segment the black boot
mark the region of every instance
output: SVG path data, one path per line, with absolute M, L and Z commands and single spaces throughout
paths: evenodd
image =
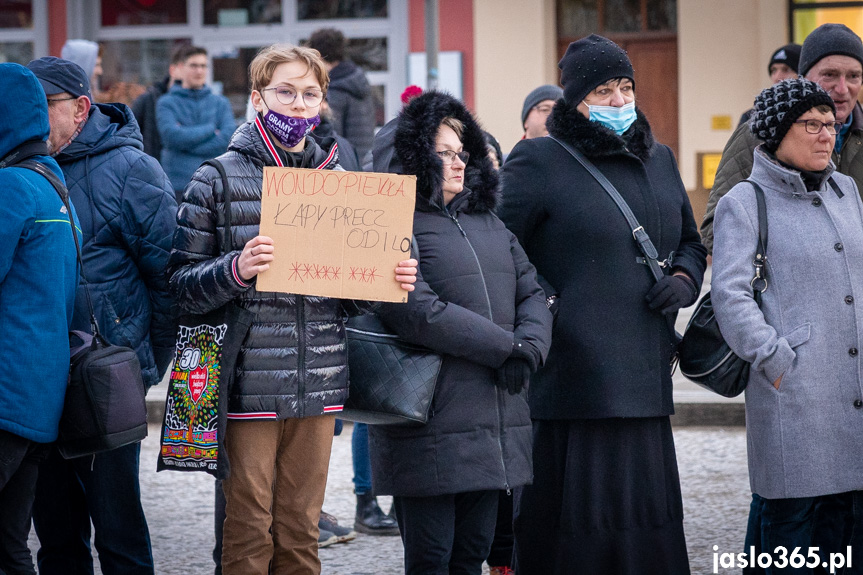
M 371 535 L 399 535 L 398 525 L 394 519 L 387 516 L 379 507 L 375 496 L 369 493 L 364 494 L 357 494 L 357 503 L 354 530 Z

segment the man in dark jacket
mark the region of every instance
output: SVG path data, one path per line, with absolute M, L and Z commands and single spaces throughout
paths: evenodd
M 49 116 L 44 92 L 31 72 L 17 63 L 0 63 L 0 143 L 0 190 L 4 191 L 0 210 L 0 316 L 3 328 L 0 332 L 0 444 L 0 573 L 35 574 L 27 542 L 39 462 L 47 450 L 46 445 L 57 438 L 69 370 L 69 342 L 67 333 L 71 324 L 77 280 L 75 247 L 68 213 L 56 191 L 44 177 L 29 169 L 6 167 L 29 156 L 62 178 L 59 166 L 48 155 Z
M 138 126 L 128 107 L 121 104 L 91 104 L 88 79 L 78 65 L 51 56 L 32 61 L 29 65 L 48 95 L 52 151 L 66 178 L 70 198 L 81 217 L 84 270 L 73 321 L 74 329 L 89 331 L 88 293 L 94 307 L 99 327 L 109 342 L 135 349 L 142 368 L 143 381 L 148 387 L 158 383 L 170 363 L 174 342 L 174 310 L 165 273 L 176 219 L 176 207 L 169 181 L 155 159 L 144 153 Z M 148 529 L 141 505 L 138 476 L 140 445 L 136 443 L 80 460 L 65 460 L 54 450 L 43 465 L 34 506 L 34 523 L 42 545 L 37 557 L 41 574 L 91 573 L 90 520 L 97 531 L 96 544 L 103 573 L 130 575 L 154 573 Z
M 132 111 L 139 125 L 143 140 L 144 152 L 159 160 L 161 156 L 162 147 L 156 114 L 157 101 L 177 82 L 181 81 L 179 74 L 179 51 L 175 51 L 172 57 L 168 75 L 161 80 L 152 84 L 145 93 L 138 97 L 132 104 Z
M 863 79 L 863 43 L 858 35 L 842 24 L 824 24 L 816 28 L 805 40 L 800 53 L 799 70 L 801 76 L 817 83 L 832 97 L 836 106 L 836 121 L 842 123 L 843 127 L 836 137 L 836 141 L 832 154 L 832 160 L 839 172 L 852 177 L 863 195 L 863 154 L 859 153 L 863 148 L 863 108 L 857 101 Z M 709 198 L 700 230 L 703 243 L 712 254 L 713 246 L 713 222 L 716 206 L 720 198 L 751 173 L 754 161 L 753 151 L 762 141 L 754 136 L 746 124 L 741 124 L 732 135 L 724 149 Z
M 335 132 L 347 138 L 355 149 L 358 158 L 364 158 L 366 153 L 371 149 L 374 134 L 375 120 L 375 108 L 370 85 L 362 69 L 354 63 L 346 59 L 346 39 L 340 30 L 329 28 L 315 31 L 311 36 L 308 42 L 309 47 L 318 50 L 325 61 L 329 72 L 330 82 L 327 99 L 333 114 L 333 121 Z

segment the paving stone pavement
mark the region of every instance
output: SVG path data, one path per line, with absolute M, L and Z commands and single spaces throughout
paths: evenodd
M 684 500 L 686 533 L 692 572 L 696 575 L 712 573 L 714 545 L 718 545 L 720 552 L 736 552 L 742 549 L 749 499 L 744 428 L 687 427 L 674 430 Z M 157 575 L 205 575 L 213 572 L 211 553 L 213 542 L 213 479 L 204 473 L 155 472 L 159 427 L 150 425 L 149 436 L 143 443 L 141 480 L 143 502 L 150 527 Z M 402 573 L 402 545 L 399 537 L 374 537 L 360 534 L 355 541 L 320 549 L 324 575 L 394 575 Z M 354 512 L 350 447 L 351 426 L 347 424 L 341 436 L 335 438 L 324 510 L 337 516 L 342 524 L 352 524 Z M 31 531 L 31 550 L 35 553 L 39 543 Z M 381 496 L 380 501 L 385 510 L 389 508 L 390 498 Z M 739 573 L 721 569 L 719 573 Z

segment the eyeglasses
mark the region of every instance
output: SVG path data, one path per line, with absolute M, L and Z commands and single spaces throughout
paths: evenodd
M 549 105 L 537 105 L 532 108 L 533 109 L 534 109 L 539 112 L 539 113 L 544 115 L 548 115 L 551 113 L 553 106 Z
M 806 131 L 811 134 L 819 134 L 824 127 L 829 135 L 834 136 L 841 130 L 843 124 L 839 122 L 823 122 L 813 119 L 809 119 L 807 120 L 798 120 L 793 123 L 798 124 L 804 124 Z
M 285 87 L 264 88 L 260 92 L 270 91 L 274 91 L 279 102 L 285 105 L 289 105 L 293 104 L 297 97 L 297 91 L 291 88 Z M 302 93 L 302 99 L 306 106 L 313 108 L 320 105 L 324 96 L 323 92 L 316 90 L 307 90 Z
M 55 99 L 46 98 L 48 104 L 50 105 L 51 103 L 65 101 L 72 100 L 76 100 L 77 98 L 73 96 L 69 96 L 71 97 L 59 98 L 53 98 Z
M 444 165 L 450 165 L 454 162 L 456 157 L 460 160 L 466 165 L 467 165 L 470 155 L 467 151 L 464 151 L 457 153 L 451 150 L 441 151 L 435 153 L 441 158 Z

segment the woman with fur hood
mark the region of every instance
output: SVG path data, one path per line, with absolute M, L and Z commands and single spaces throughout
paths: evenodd
M 588 573 L 680 575 L 689 573 L 678 472 L 669 417 L 673 410 L 670 362 L 676 342 L 672 327 L 678 310 L 695 302 L 703 276 L 706 256 L 671 149 L 654 141 L 647 118 L 636 109 L 634 73 L 626 52 L 608 39 L 594 35 L 571 44 L 560 63 L 564 97 L 556 103 L 547 123 L 551 137 L 520 141 L 502 169 L 504 200 L 499 215 L 520 240 L 536 269 L 555 317 L 553 341 L 546 364 L 532 380 L 530 404 L 534 427 L 534 480 L 517 501 L 514 529 L 518 575 Z M 666 275 L 657 283 L 645 263 L 624 216 L 603 188 L 559 142 L 580 150 L 617 189 L 657 248 Z
M 420 264 L 414 291 L 409 294 L 407 304 L 383 304 L 379 311 L 383 320 L 405 340 L 428 347 L 444 356 L 427 425 L 420 427 L 370 426 L 373 481 L 377 494 L 393 494 L 396 514 L 405 548 L 405 574 L 480 574 L 494 535 L 499 490 L 521 486 L 531 481 L 531 425 L 527 399 L 528 379 L 543 361 L 550 344 L 551 318 L 535 271 L 515 237 L 493 213 L 498 193 L 498 178 L 489 158 L 483 132 L 463 103 L 444 93 L 428 92 L 411 101 L 399 116 L 394 141 L 394 160 L 401 164 L 401 172 L 418 176 L 414 231 Z

